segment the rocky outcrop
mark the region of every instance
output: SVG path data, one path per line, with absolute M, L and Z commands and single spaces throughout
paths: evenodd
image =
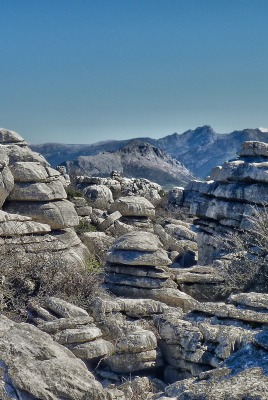
M 98 185 L 106 186 L 112 193 L 113 198 L 116 199 L 119 197 L 132 196 L 139 196 L 147 198 L 149 200 L 153 199 L 157 200 L 160 199 L 160 194 L 162 191 L 162 187 L 158 184 L 144 178 L 132 178 L 122 177 L 118 171 L 112 171 L 110 177 L 105 178 L 101 177 L 87 176 L 76 176 L 76 185 L 78 189 L 84 190 L 88 187 L 94 186 L 95 185 L 100 186 Z
M 217 236 L 223 236 L 236 229 L 250 229 L 249 217 L 254 213 L 254 206 L 261 208 L 268 198 L 266 185 L 267 179 L 268 163 L 267 150 L 268 146 L 266 143 L 254 142 L 245 142 L 240 153 L 240 158 L 236 161 L 225 162 L 222 166 L 213 168 L 210 176 L 211 180 L 204 182 L 192 182 L 185 188 L 184 197 L 184 205 L 190 205 L 190 212 L 199 218 L 196 222 L 199 226 L 200 232 L 197 239 L 199 251 L 199 262 L 205 264 L 211 263 L 217 256 L 219 247 L 219 240 L 214 239 Z
M 101 330 L 95 325 L 93 320 L 84 309 L 75 306 L 59 298 L 52 297 L 46 299 L 41 306 L 32 301 L 29 306 L 30 308 L 29 317 L 36 323 L 38 328 L 45 332 L 49 333 L 55 341 L 68 348 L 77 357 L 83 360 L 90 360 L 99 359 L 108 355 L 114 352 L 114 347 L 112 343 L 103 339 Z
M 46 160 L 40 155 L 32 151 L 21 137 L 14 132 L 4 129 L 0 129 L 0 153 L 1 157 L 0 170 L 0 204 L 4 211 L 0 211 L 1 215 L 0 239 L 2 246 L 2 257 L 8 257 L 12 260 L 23 257 L 26 263 L 30 265 L 43 255 L 59 257 L 62 262 L 73 263 L 73 267 L 84 266 L 84 258 L 87 253 L 86 249 L 78 238 L 74 231 L 69 229 L 78 224 L 79 220 L 73 204 L 66 200 L 67 196 L 64 187 L 63 180 L 67 181 L 60 172 L 50 167 Z
M 167 252 L 163 250 L 162 245 L 157 236 L 148 232 L 137 231 L 126 234 L 117 239 L 108 253 L 107 259 L 107 263 L 105 268 L 107 273 L 106 280 L 107 287 L 114 293 L 120 296 L 131 298 L 150 298 L 170 305 L 179 306 L 186 309 L 191 307 L 192 298 L 181 292 L 177 289 L 177 285 L 172 278 L 172 273 L 167 267 L 172 263 L 168 257 Z
M 30 399 L 57 400 L 62 397 L 70 399 L 81 399 L 88 394 L 90 399 L 97 399 L 103 392 L 101 384 L 96 381 L 83 362 L 73 355 L 71 351 L 65 348 L 56 342 L 46 333 L 27 323 L 15 323 L 3 316 L 0 316 L 0 332 L 1 336 L 0 357 L 0 397 L 4 400 L 22 398 L 26 400 Z
M 32 151 L 21 137 L 14 132 L 4 129 L 0 129 L 0 150 L 1 154 L 0 179 L 0 205 L 8 212 L 29 216 L 37 222 L 48 224 L 54 229 L 62 229 L 74 226 L 78 224 L 78 218 L 76 213 L 72 204 L 66 201 L 67 196 L 64 187 L 61 173 L 51 168 L 45 159 L 40 155 Z

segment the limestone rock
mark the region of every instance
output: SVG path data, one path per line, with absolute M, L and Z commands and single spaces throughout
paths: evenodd
M 101 231 L 104 231 L 111 227 L 114 223 L 116 221 L 121 218 L 121 213 L 117 211 L 109 215 L 98 227 Z
M 161 248 L 162 246 L 157 236 L 151 233 L 147 232 L 137 231 L 139 232 L 134 232 L 128 233 L 118 238 L 114 243 L 112 247 L 113 250 L 124 250 L 128 251 L 130 250 L 139 251 L 154 252 Z
M 88 315 L 89 316 L 72 317 L 68 317 L 57 319 L 56 318 L 52 321 L 46 320 L 47 321 L 42 321 L 38 323 L 38 328 L 43 331 L 52 334 L 56 333 L 63 330 L 69 329 L 80 328 L 93 322 L 93 318 Z M 45 319 L 47 319 L 47 315 L 44 315 Z M 39 313 L 40 308 L 36 311 Z
M 32 162 L 18 161 L 10 165 L 10 169 L 14 178 L 15 182 L 25 182 L 23 183 L 29 182 L 33 183 L 34 182 L 49 182 L 59 179 L 60 173 L 56 170 L 39 162 Z
M 8 130 L 3 128 L 0 128 L 0 143 L 2 144 L 6 144 L 15 143 L 24 144 L 25 142 L 23 138 L 17 133 L 13 131 Z
M 252 292 L 248 293 L 242 293 L 231 295 L 228 300 L 230 302 L 244 306 L 254 307 L 255 308 L 268 310 L 268 294 L 264 293 L 257 293 Z
M 88 313 L 83 309 L 56 297 L 50 297 L 45 300 L 45 306 L 47 307 L 55 313 L 60 317 L 67 318 L 74 317 L 72 318 L 81 317 L 88 317 Z
M 9 167 L 5 166 L 2 168 L 0 168 L 0 206 L 1 208 L 6 199 L 12 190 L 14 186 L 14 179 Z M 1 150 L 0 152 L 0 157 L 1 155 Z
M 109 357 L 105 360 L 105 362 L 113 372 L 120 373 L 128 373 L 155 367 L 158 365 L 156 360 L 157 354 L 155 350 L 149 350 L 151 351 L 146 351 L 138 353 L 130 353 L 116 354 Z
M 110 189 L 104 185 L 93 185 L 85 188 L 83 192 L 84 192 L 85 198 L 90 201 L 94 204 L 94 207 L 99 208 L 107 209 L 113 201 L 113 197 L 112 193 Z
M 91 342 L 91 341 L 101 337 L 102 335 L 100 329 L 94 326 L 86 326 L 84 327 L 78 328 L 74 328 L 66 329 L 58 333 L 54 336 L 54 339 L 59 343 L 65 345 L 74 343 L 78 343 Z
M 39 202 L 59 200 L 68 198 L 63 186 L 61 182 L 59 180 L 44 183 L 43 182 L 29 183 L 28 182 L 24 183 L 17 183 L 10 193 L 8 197 L 8 201 L 20 201 Z
M 87 342 L 79 344 L 70 344 L 67 346 L 72 352 L 75 356 L 84 360 L 90 360 L 95 358 L 104 357 L 105 357 L 113 353 L 114 353 L 114 347 L 112 343 L 108 341 L 101 338 L 96 338 L 98 339 Z
M 123 216 L 132 217 L 152 217 L 155 215 L 155 211 L 154 207 L 147 199 L 143 197 L 134 196 L 131 196 L 127 197 L 121 197 L 114 202 L 111 206 L 110 208 L 110 212 L 119 211 Z
M 152 350 L 156 349 L 157 345 L 157 341 L 155 336 L 153 332 L 145 330 L 137 330 L 134 332 L 132 332 L 123 337 L 118 339 L 115 345 L 116 351 L 120 353 L 124 352 L 125 353 L 138 353 Z
M 81 234 L 80 236 L 81 240 L 88 249 L 91 254 L 105 254 L 107 250 L 111 247 L 114 241 L 113 237 L 109 236 L 103 232 L 99 232 L 95 231 L 97 232 L 86 232 Z
M 247 157 L 255 157 L 257 156 L 268 157 L 268 144 L 263 142 L 253 141 L 247 141 L 243 143 L 241 151 L 239 153 L 240 157 L 246 156 Z
M 116 264 L 121 264 L 133 266 L 160 266 L 167 265 L 171 264 L 171 260 L 168 258 L 167 254 L 164 250 L 160 249 L 154 252 L 148 251 L 139 251 L 131 250 L 127 251 L 121 250 L 113 250 L 109 252 L 107 256 L 107 260 L 111 263 Z
M 85 394 L 90 391 L 95 394 L 92 399 L 97 398 L 102 392 L 102 387 L 94 378 L 92 374 L 88 371 L 84 363 L 73 356 L 71 352 L 52 340 L 50 336 L 33 326 L 23 323 L 13 323 L 2 315 L 0 321 L 1 346 L 0 347 L 0 359 L 4 365 L 4 374 L 6 383 L 10 385 L 20 397 L 25 399 L 36 398 L 47 400 L 57 400 L 62 396 L 68 398 L 82 399 Z M 4 388 L 0 388 L 0 394 L 2 392 L 8 398 Z
M 60 201 L 46 202 L 11 202 L 5 203 L 4 207 L 5 211 L 12 213 L 17 213 L 23 215 L 29 216 L 35 221 L 43 223 L 50 225 L 51 229 L 57 230 L 78 225 L 79 221 L 77 213 L 75 211 L 73 204 L 66 200 L 58 200 Z

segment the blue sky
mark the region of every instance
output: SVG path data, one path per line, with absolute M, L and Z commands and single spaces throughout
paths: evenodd
M 155 138 L 209 124 L 218 132 L 222 133 L 249 127 L 268 126 L 268 0 L 262 0 L 0 0 L 0 88 L 0 126 L 17 131 L 30 143 L 56 142 L 71 143 L 90 143 L 103 140 L 148 136 Z

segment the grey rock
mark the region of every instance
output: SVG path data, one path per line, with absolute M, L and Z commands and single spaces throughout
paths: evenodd
M 114 224 L 114 222 L 121 218 L 121 216 L 122 216 L 120 212 L 116 211 L 109 215 L 98 227 L 101 231 L 105 231 L 106 230 Z
M 8 197 L 8 201 L 20 201 L 39 202 L 59 200 L 68 198 L 63 186 L 61 182 L 58 180 L 44 183 L 43 182 L 29 183 L 16 183 L 14 187 L 10 193 Z
M 137 231 L 139 232 L 134 232 L 128 233 L 118 238 L 114 243 L 112 247 L 113 250 L 130 250 L 141 251 L 154 252 L 163 246 L 162 245 L 157 236 L 151 233 L 147 232 Z
M 153 217 L 155 214 L 155 209 L 153 205 L 147 199 L 143 197 L 134 196 L 130 196 L 128 197 L 121 197 L 114 202 L 111 206 L 110 208 L 110 212 L 112 212 L 119 211 L 123 216 L 136 217 Z
M 38 323 L 38 328 L 43 331 L 48 333 L 53 334 L 66 329 L 70 329 L 79 328 L 92 323 L 93 322 L 93 318 L 88 315 L 89 316 L 76 317 L 72 317 L 56 319 L 52 321 L 43 321 Z
M 50 225 L 51 229 L 57 230 L 78 225 L 79 221 L 78 216 L 76 212 L 72 203 L 66 200 L 58 200 L 60 201 L 46 202 L 11 202 L 5 203 L 4 207 L 5 211 L 12 213 L 17 213 L 23 215 L 30 216 L 33 220 Z
M 113 197 L 112 193 L 109 188 L 104 185 L 93 185 L 87 187 L 83 190 L 85 197 L 88 200 L 94 204 L 94 207 L 99 208 L 107 209 L 113 201 Z
M 157 345 L 157 341 L 155 336 L 153 332 L 146 330 L 137 330 L 134 332 L 128 333 L 123 337 L 118 339 L 115 344 L 115 348 L 118 353 L 138 353 L 152 350 L 156 349 Z
M 78 327 L 66 329 L 54 335 L 54 340 L 55 340 L 59 343 L 65 345 L 75 343 L 80 343 L 89 342 L 96 339 L 100 338 L 102 335 L 102 333 L 100 329 L 94 326 L 84 326 L 86 327 L 82 327 L 78 328 Z
M 72 318 L 81 317 L 88 317 L 88 313 L 83 309 L 56 297 L 50 297 L 46 299 L 45 300 L 45 306 L 51 310 L 55 313 L 60 317 L 67 318 L 74 317 Z
M 18 161 L 10 165 L 10 169 L 14 178 L 15 182 L 32 182 L 30 183 L 37 182 L 50 182 L 53 180 L 58 180 L 60 173 L 56 170 L 50 167 L 39 162 L 34 162 Z
M 136 266 L 131 267 L 131 266 L 118 265 L 114 264 L 106 264 L 105 269 L 108 273 L 122 274 L 133 275 L 137 277 L 147 277 L 163 279 L 167 279 L 171 276 L 173 279 L 173 275 L 171 271 L 166 269 L 168 268 L 166 267 L 154 267 L 150 268 L 147 266 L 143 267 L 141 266 L 140 265 L 138 269 Z
M 97 232 L 86 232 L 81 234 L 80 236 L 81 240 L 83 243 L 88 249 L 91 254 L 105 254 L 105 253 L 112 245 L 115 239 L 113 237 L 109 236 L 103 232 L 99 232 L 95 231 Z
M 14 179 L 9 167 L 4 166 L 1 170 L 0 168 L 0 206 L 2 207 L 6 199 L 12 190 L 14 186 Z M 1 157 L 1 153 L 0 151 L 0 155 Z
M 233 303 L 251 307 L 268 310 L 268 294 L 264 293 L 259 293 L 251 292 L 249 293 L 242 293 L 236 294 L 229 296 L 228 301 Z
M 77 357 L 86 360 L 90 360 L 96 358 L 109 356 L 109 355 L 114 353 L 114 347 L 112 343 L 108 341 L 101 338 L 88 342 L 79 344 L 70 344 L 66 346 L 72 351 L 72 353 Z
M 163 279 L 139 276 L 128 275 L 118 274 L 111 274 L 106 277 L 105 281 L 108 285 L 113 284 L 125 285 L 134 287 L 149 288 L 156 288 L 169 287 L 176 288 L 177 286 L 175 282 L 171 280 L 167 279 Z
M 0 128 L 0 143 L 3 144 L 15 143 L 24 144 L 25 142 L 23 138 L 17 133 L 13 131 L 2 128 Z
M 107 358 L 105 362 L 113 372 L 120 373 L 128 373 L 155 367 L 158 365 L 156 360 L 157 356 L 157 352 L 154 350 L 149 350 L 151 351 L 146 351 L 138 353 L 131 353 L 115 354 Z
M 102 387 L 88 370 L 83 362 L 72 355 L 70 351 L 53 341 L 49 335 L 28 324 L 12 322 L 3 316 L 0 316 L 0 323 L 1 343 L 0 350 L 0 359 L 7 367 L 4 374 L 5 378 L 5 382 L 13 387 L 19 397 L 23 399 L 30 399 L 37 398 L 45 400 L 57 400 L 62 396 L 68 398 L 82 399 L 86 392 L 90 391 L 95 394 L 91 399 L 97 399 L 102 392 Z M 8 398 L 4 388 L 0 388 L 0 390 Z
M 263 142 L 255 141 L 247 141 L 243 143 L 241 151 L 239 153 L 240 157 L 246 156 L 255 157 L 257 156 L 268 157 L 268 144 Z
M 121 264 L 133 266 L 163 266 L 171 264 L 171 260 L 168 258 L 167 254 L 164 250 L 160 249 L 154 252 L 148 251 L 139 251 L 131 250 L 127 251 L 121 250 L 113 250 L 109 252 L 107 256 L 107 260 L 111 263 L 116 264 Z

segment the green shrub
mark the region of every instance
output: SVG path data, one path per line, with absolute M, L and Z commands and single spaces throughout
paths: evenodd
M 75 197 L 84 197 L 84 195 L 82 191 L 78 189 L 73 185 L 69 185 L 66 189 L 67 197 L 68 200 L 72 200 Z

